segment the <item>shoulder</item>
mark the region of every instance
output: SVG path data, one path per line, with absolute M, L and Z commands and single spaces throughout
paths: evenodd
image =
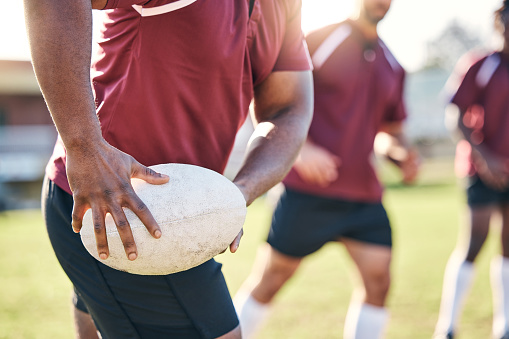
M 343 22 L 336 23 L 321 27 L 311 31 L 310 32 L 306 34 L 306 40 L 310 41 L 319 40 L 323 40 L 331 34 L 336 30 L 338 29 L 351 30 L 351 28 L 348 22 L 347 21 L 343 21 Z
M 346 21 L 341 22 L 333 24 L 322 27 L 312 31 L 307 34 L 305 38 L 309 48 L 311 55 L 315 52 L 325 40 L 331 40 L 331 44 L 337 47 L 344 39 L 351 35 L 352 29 L 351 25 Z
M 459 79 L 466 79 L 468 74 L 468 79 L 476 82 L 479 87 L 485 87 L 497 69 L 501 62 L 500 54 L 497 52 L 486 53 L 485 51 L 473 50 L 462 56 L 458 61 L 453 72 L 454 76 Z
M 404 69 L 399 62 L 392 52 L 390 50 L 387 45 L 382 41 L 384 40 L 379 39 L 379 45 L 383 53 L 383 55 L 391 67 L 394 72 L 400 74 L 405 74 L 405 70 Z

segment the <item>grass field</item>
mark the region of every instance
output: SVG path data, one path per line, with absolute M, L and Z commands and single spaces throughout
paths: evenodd
M 451 161 L 425 161 L 419 184 L 413 187 L 399 186 L 395 172 L 383 171 L 383 177 L 388 186 L 384 201 L 392 221 L 394 232 L 393 284 L 389 301 L 392 316 L 387 338 L 402 339 L 431 338 L 439 307 L 443 272 L 447 259 L 455 245 L 464 205 L 463 193 L 453 176 Z M 0 214 L 0 339 L 42 338 L 62 339 L 72 338 L 72 323 L 69 311 L 71 287 L 53 255 L 39 211 L 14 211 Z M 356 277 L 344 249 L 336 244 L 330 244 L 305 260 L 297 274 L 284 289 L 275 303 L 273 316 L 259 338 L 341 338 L 344 318 Z M 496 227 L 477 261 L 477 277 L 465 308 L 458 337 L 464 339 L 477 339 L 490 338 L 491 320 L 491 295 L 488 276 L 489 260 L 498 250 Z M 224 263 L 224 272 L 232 293 L 236 291 L 249 272 L 258 246 L 265 239 L 271 212 L 261 198 L 250 207 L 243 240 L 237 254 L 222 254 L 217 259 Z

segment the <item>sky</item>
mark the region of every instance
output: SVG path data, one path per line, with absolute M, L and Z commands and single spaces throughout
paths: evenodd
M 500 5 L 502 0 L 393 0 L 391 10 L 379 26 L 379 34 L 403 66 L 409 71 L 414 71 L 421 67 L 426 57 L 426 43 L 437 37 L 452 20 L 457 20 L 470 31 L 478 33 L 484 41 L 489 41 L 493 33 L 493 11 Z M 25 31 L 22 0 L 0 0 L 0 59 L 16 59 L 29 60 L 30 56 Z M 350 15 L 353 9 L 355 0 L 303 0 L 303 30 L 307 32 L 325 25 L 343 20 Z

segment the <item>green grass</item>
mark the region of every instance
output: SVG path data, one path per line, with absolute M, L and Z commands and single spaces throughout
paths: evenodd
M 455 245 L 464 207 L 463 192 L 453 177 L 451 161 L 426 161 L 418 186 L 410 187 L 399 185 L 397 175 L 391 169 L 383 168 L 382 175 L 387 186 L 384 202 L 392 220 L 394 235 L 393 283 L 389 300 L 391 319 L 388 335 L 391 339 L 430 338 L 437 318 L 444 267 L 449 256 Z M 71 287 L 53 255 L 39 211 L 15 211 L 0 214 L 0 339 L 37 338 L 72 338 L 72 323 L 69 310 Z M 260 337 L 267 338 L 340 338 L 350 296 L 356 281 L 350 260 L 340 245 L 330 244 L 307 258 L 295 276 L 279 294 L 274 306 L 273 315 Z M 477 277 L 461 320 L 460 338 L 467 339 L 489 338 L 491 327 L 491 295 L 488 276 L 489 261 L 498 248 L 496 231 L 492 233 L 477 262 Z M 249 208 L 244 237 L 238 253 L 219 255 L 218 260 L 224 263 L 223 270 L 232 293 L 236 291 L 249 273 L 258 246 L 263 243 L 269 225 L 270 211 L 262 199 Z

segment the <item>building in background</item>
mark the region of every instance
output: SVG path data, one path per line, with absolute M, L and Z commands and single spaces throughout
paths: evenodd
M 29 208 L 36 208 L 40 206 L 40 190 L 45 166 L 51 154 L 57 134 L 39 88 L 30 61 L 14 61 L 0 60 L 0 209 Z

